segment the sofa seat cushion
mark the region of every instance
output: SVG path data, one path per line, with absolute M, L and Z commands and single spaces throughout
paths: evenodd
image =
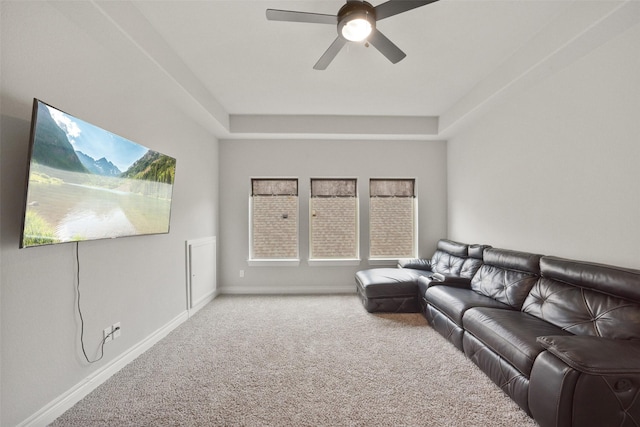
M 425 299 L 427 303 L 445 315 L 458 326 L 462 326 L 462 317 L 467 310 L 474 307 L 487 307 L 503 309 L 512 309 L 509 306 L 486 296 L 480 294 L 472 290 L 453 287 L 445 285 L 435 285 L 428 288 L 425 293 Z
M 468 309 L 463 316 L 463 325 L 466 332 L 470 333 L 498 355 L 510 363 L 519 371 L 529 378 L 535 359 L 545 348 L 537 341 L 537 337 L 548 335 L 572 335 L 560 328 L 526 313 L 520 311 L 481 307 Z
M 431 271 L 400 268 L 376 268 L 356 272 L 356 282 L 365 296 L 371 298 L 382 298 L 408 296 L 414 297 L 418 297 L 417 278 L 423 275 L 433 275 Z

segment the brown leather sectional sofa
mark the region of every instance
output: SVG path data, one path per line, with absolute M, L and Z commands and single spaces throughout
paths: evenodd
M 465 354 L 542 427 L 579 426 L 640 426 L 640 271 L 618 267 L 495 248 L 484 245 L 470 245 L 442 239 L 431 259 L 401 261 L 398 267 L 363 270 L 356 274 L 357 290 L 367 311 L 423 312 L 431 326 Z

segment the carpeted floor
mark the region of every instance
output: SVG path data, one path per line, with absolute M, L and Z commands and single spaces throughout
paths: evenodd
M 455 426 L 537 426 L 532 420 L 459 351 L 429 327 L 421 314 L 371 314 L 366 312 L 355 295 L 326 296 L 220 296 L 148 351 L 128 365 L 55 421 L 52 426 Z

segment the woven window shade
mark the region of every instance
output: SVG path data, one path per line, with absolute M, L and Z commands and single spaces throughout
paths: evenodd
M 370 197 L 415 197 L 415 179 L 370 179 Z
M 276 195 L 281 196 L 298 196 L 298 183 L 297 179 L 252 179 L 252 196 L 272 196 Z
M 357 193 L 357 179 L 311 179 L 311 197 L 356 197 Z

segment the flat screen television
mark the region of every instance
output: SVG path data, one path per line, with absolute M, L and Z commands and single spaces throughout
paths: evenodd
M 74 117 L 39 100 L 34 98 L 31 125 L 28 172 L 20 248 L 88 240 L 106 239 L 129 236 L 169 233 L 171 203 L 176 164 L 176 159 L 157 152 Z

